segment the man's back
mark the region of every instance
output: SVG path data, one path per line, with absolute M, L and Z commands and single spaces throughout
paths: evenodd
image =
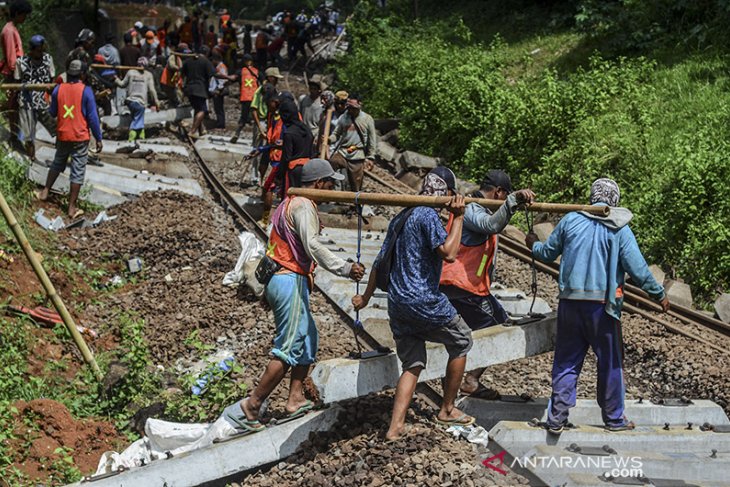
M 127 44 L 121 48 L 119 52 L 121 65 L 128 66 L 136 66 L 138 60 L 140 56 L 140 49 L 132 44 Z
M 568 213 L 561 221 L 545 243 L 536 243 L 533 249 L 534 256 L 543 261 L 551 261 L 561 255 L 559 283 L 561 299 L 569 299 L 608 302 L 607 311 L 618 319 L 620 316 L 620 301 L 623 295 L 622 289 L 625 273 L 629 274 L 634 282 L 651 295 L 663 296 L 663 288 L 652 276 L 640 251 L 635 237 L 628 224 L 632 217 L 631 211 L 623 208 L 612 207 L 609 217 L 601 217 L 580 213 Z
M 201 97 L 207 97 L 209 81 L 214 75 L 215 71 L 212 65 L 208 59 L 202 56 L 198 56 L 190 59 L 184 62 L 181 71 L 185 81 L 185 86 L 184 90 L 186 94 Z

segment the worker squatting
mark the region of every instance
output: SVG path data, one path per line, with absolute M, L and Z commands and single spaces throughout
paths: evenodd
M 70 215 L 78 215 L 76 201 L 84 174 L 91 134 L 96 140 L 97 150 L 101 150 L 97 92 L 85 83 L 99 76 L 114 80 L 110 87 L 126 90 L 125 103 L 132 115 L 129 139 L 144 138 L 144 109 L 149 101 L 159 104 L 149 70 L 151 65 L 165 65 L 161 73 L 169 103 L 179 102 L 179 87 L 194 109 L 193 136 L 202 134 L 208 99 L 212 97 L 219 124 L 224 126 L 221 100 L 228 82 L 238 81 L 241 113 L 233 143 L 247 124 L 251 125 L 265 210 L 262 223 L 272 223 L 267 251 L 256 272 L 274 314 L 276 329 L 270 360 L 252 394 L 225 409 L 223 417 L 244 434 L 266 429 L 258 418 L 262 404 L 289 372 L 291 378 L 286 413 L 295 418 L 315 407 L 305 396 L 303 385 L 318 351 L 318 332 L 309 304 L 315 266 L 359 282 L 365 275 L 365 266 L 337 257 L 317 240 L 321 226 L 315 202 L 305 197 L 287 197 L 289 186 L 327 190 L 338 186 L 360 191 L 365 171 L 372 165 L 378 143 L 373 120 L 364 110 L 362 97 L 342 90 L 330 91 L 320 76 L 309 83 L 310 94 L 296 100 L 291 93 L 279 90 L 280 71 L 276 59 L 244 52 L 241 65 L 230 73 L 221 49 L 209 49 L 187 33 L 189 19 L 164 36 L 138 23 L 124 37 L 124 45 L 117 53 L 111 37 L 92 57 L 95 36 L 87 29 L 82 30 L 47 108 L 43 99 L 21 92 L 21 133 L 33 138 L 35 120 L 48 123 L 46 112 L 56 119 L 57 151 L 46 185 L 38 196 L 44 200 L 57 177 L 71 160 Z M 395 440 L 406 433 L 405 417 L 421 371 L 427 365 L 426 342 L 441 343 L 448 353 L 442 404 L 435 421 L 446 426 L 471 424 L 475 420 L 454 406 L 458 392 L 469 394 L 479 391 L 482 370 L 464 371 L 474 331 L 506 322 L 507 314 L 490 292 L 499 235 L 517 211 L 534 201 L 535 195 L 530 189 L 513 190 L 511 178 L 502 170 L 489 170 L 473 196 L 504 201 L 496 212 L 474 203 L 465 205 L 451 170 L 438 166 L 425 177 L 420 192 L 424 195 L 451 197 L 445 228 L 436 209 L 422 206 L 403 210 L 391 222 L 363 294 L 351 298 L 355 310 L 365 309 L 377 288 L 387 293 L 390 324 L 403 370 L 397 386 L 387 440 Z M 535 258 L 546 263 L 560 258 L 558 322 L 552 377 L 552 391 L 546 427 L 551 434 L 560 434 L 568 422 L 569 409 L 575 405 L 577 381 L 589 346 L 596 354 L 598 371 L 597 398 L 607 431 L 633 430 L 634 425 L 624 414 L 623 346 L 620 323 L 625 274 L 667 310 L 669 303 L 662 286 L 652 276 L 630 228 L 631 212 L 619 206 L 620 190 L 615 181 L 600 177 L 590 187 L 590 204 L 611 207 L 608 217 L 579 212 L 567 213 L 544 243 L 530 232 L 525 239 Z M 27 83 L 50 82 L 54 75 L 52 63 L 44 52 L 45 40 L 40 34 L 31 37 L 29 55 L 23 55 L 16 29 L 31 11 L 25 0 L 15 0 L 10 7 L 11 20 L 1 32 L 5 57 L 2 74 Z M 120 78 L 112 68 L 97 74 L 88 67 L 95 58 L 105 66 L 128 65 L 139 67 Z M 290 15 L 282 18 L 285 27 L 296 24 Z M 270 215 L 276 193 L 282 201 Z

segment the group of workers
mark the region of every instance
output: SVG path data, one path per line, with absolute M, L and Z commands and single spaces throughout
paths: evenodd
M 139 21 L 123 34 L 123 45 L 118 46 L 114 35 L 108 34 L 97 50 L 97 35 L 89 28 L 81 29 L 58 76 L 44 36 L 38 33 L 30 37 L 26 55 L 18 28 L 33 11 L 29 0 L 12 0 L 8 5 L 9 20 L 3 28 L 0 38 L 3 54 L 0 70 L 6 83 L 55 86 L 50 93 L 25 89 L 7 92 L 6 110 L 11 130 L 30 158 L 34 161 L 37 123 L 41 123 L 57 141 L 57 151 L 45 188 L 37 194 L 45 200 L 58 174 L 70 163 L 72 170 L 68 215 L 74 219 L 83 213 L 77 206 L 78 191 L 84 179 L 86 163 L 96 158 L 89 158 L 88 144 L 92 134 L 98 151 L 102 146 L 100 115 L 129 114 L 131 119 L 127 138 L 130 142 L 145 138 L 145 111 L 160 109 L 162 94 L 170 107 L 178 106 L 186 96 L 194 112 L 191 136 L 196 137 L 205 133 L 204 119 L 209 116 L 209 102 L 215 114 L 215 128 L 225 128 L 224 101 L 232 82 L 240 82 L 241 114 L 238 131 L 248 122 L 252 107 L 258 135 L 265 138 L 275 132 L 281 135 L 284 124 L 290 129 L 285 140 L 306 138 L 319 120 L 308 120 L 309 130 L 299 121 L 298 106 L 292 111 L 286 103 L 282 109 L 283 118 L 278 115 L 279 97 L 274 103 L 270 99 L 271 86 L 265 92 L 259 88 L 269 83 L 273 86 L 282 77 L 277 66 L 267 67 L 270 57 L 258 57 L 264 68 L 254 66 L 251 26 L 245 26 L 243 38 L 243 55 L 240 62 L 235 53 L 239 41 L 235 34 L 231 42 L 229 33 L 238 31 L 227 11 L 219 11 L 218 36 L 214 25 L 209 25 L 209 36 L 198 35 L 207 24 L 207 16 L 195 9 L 193 16 L 173 25 L 166 20 L 160 28 L 148 26 Z M 297 154 L 306 158 L 312 154 L 298 147 L 294 153 L 288 145 L 272 152 L 271 161 L 276 161 L 279 154 Z M 299 23 L 288 13 L 272 24 L 284 30 Z M 266 126 L 269 102 L 278 105 L 272 112 L 278 122 Z M 309 103 L 309 118 L 318 115 L 320 102 Z M 66 95 L 70 88 L 64 85 L 78 85 L 71 100 Z
M 510 177 L 502 170 L 490 170 L 473 196 L 504 201 L 494 213 L 476 202 L 467 205 L 457 190 L 456 177 L 447 167 L 436 167 L 423 179 L 421 195 L 451 197 L 446 209 L 450 214 L 445 228 L 437 209 L 425 206 L 405 209 L 390 222 L 381 250 L 370 270 L 366 291 L 351 298 L 355 310 L 366 308 L 377 287 L 387 292 L 389 320 L 402 370 L 396 389 L 392 417 L 384 439 L 394 441 L 406 434 L 406 414 L 427 359 L 426 342 L 443 344 L 449 356 L 443 383 L 443 401 L 434 421 L 445 426 L 471 425 L 475 419 L 454 406 L 458 394 L 472 394 L 482 387 L 478 381 L 484 369 L 465 372 L 466 358 L 472 346 L 472 332 L 507 321 L 507 313 L 490 292 L 499 235 L 516 212 L 534 202 L 535 195 L 530 189 L 513 190 Z M 590 188 L 590 205 L 611 207 L 608 217 L 584 212 L 567 213 L 544 243 L 533 233 L 527 234 L 526 243 L 537 260 L 548 263 L 560 257 L 559 300 L 550 404 L 545 429 L 557 436 L 568 426 L 569 409 L 575 405 L 577 382 L 589 346 L 597 356 L 597 398 L 607 432 L 631 431 L 635 426 L 624 414 L 623 346 L 620 321 L 625 274 L 668 311 L 669 302 L 662 286 L 652 275 L 630 228 L 631 212 L 618 206 L 620 194 L 616 181 L 599 177 Z M 223 417 L 240 432 L 251 433 L 265 429 L 258 416 L 263 403 L 290 370 L 292 375 L 285 411 L 293 419 L 315 407 L 304 395 L 303 385 L 318 350 L 318 331 L 309 304 L 315 266 L 359 282 L 367 272 L 363 265 L 338 257 L 318 241 L 320 226 L 316 203 L 305 196 L 285 197 L 274 213 L 266 255 L 257 268 L 257 277 L 265 287 L 265 296 L 274 313 L 276 332 L 269 362 L 252 394 L 225 409 Z M 324 159 L 314 158 L 302 164 L 299 180 L 301 187 L 328 190 L 346 178 Z
M 343 91 L 329 91 L 322 76 L 309 81 L 309 94 L 298 99 L 277 87 L 282 76 L 277 66 L 256 67 L 252 55 L 245 53 L 242 68 L 229 71 L 222 54 L 203 45 L 193 55 L 182 31 L 178 43 L 162 45 L 159 35 L 139 24 L 125 34 L 125 45 L 117 51 L 112 38 L 93 55 L 93 34 L 83 30 L 65 65 L 65 73 L 57 80 L 51 57 L 44 50 L 46 42 L 42 35 L 31 36 L 28 55 L 24 54 L 17 28 L 33 10 L 27 0 L 12 0 L 9 20 L 0 35 L 5 56 L 0 66 L 4 80 L 26 83 L 58 83 L 48 100 L 43 92 L 19 92 L 21 134 L 27 136 L 29 155 L 38 120 L 57 136 L 55 157 L 39 199 L 46 199 L 56 179 L 71 160 L 69 217 L 81 215 L 76 203 L 83 180 L 91 134 L 98 152 L 103 148 L 96 91 L 87 83 L 93 58 L 106 65 L 125 64 L 139 66 L 120 78 L 113 68 L 94 76 L 126 91 L 125 102 L 132 116 L 129 139 L 144 138 L 144 112 L 150 99 L 159 107 L 154 77 L 149 69 L 151 60 L 164 58 L 166 48 L 173 49 L 163 68 L 162 85 L 184 90 L 195 112 L 191 134 L 202 133 L 208 98 L 212 95 L 217 116 L 223 117 L 222 99 L 228 82 L 239 81 L 241 113 L 233 143 L 251 120 L 267 224 L 276 190 L 282 199 L 272 217 L 267 252 L 257 271 L 274 314 L 276 330 L 270 362 L 250 396 L 227 408 L 223 416 L 243 433 L 264 430 L 258 414 L 264 401 L 290 370 L 292 379 L 285 411 L 294 418 L 315 407 L 304 395 L 303 383 L 316 357 L 319 336 L 309 303 L 315 266 L 359 282 L 365 275 L 366 267 L 335 255 L 317 240 L 321 225 L 314 200 L 286 195 L 290 186 L 324 190 L 347 186 L 353 191 L 361 191 L 365 172 L 373 163 L 377 149 L 377 135 L 372 117 L 363 111 L 362 97 Z M 472 332 L 505 322 L 508 315 L 490 292 L 499 235 L 517 211 L 533 202 L 536 195 L 529 189 L 513 190 L 510 177 L 501 170 L 490 170 L 473 196 L 504 201 L 494 212 L 476 203 L 465 204 L 451 169 L 437 167 L 425 176 L 420 194 L 450 197 L 448 223 L 444 227 L 437 209 L 423 206 L 403 210 L 391 222 L 363 294 L 351 298 L 355 310 L 365 309 L 378 286 L 387 292 L 390 323 L 403 372 L 398 382 L 387 441 L 404 436 L 406 413 L 427 358 L 425 342 L 443 343 L 448 353 L 442 404 L 435 421 L 444 425 L 469 425 L 475 420 L 454 406 L 458 393 L 470 394 L 479 390 L 482 370 L 465 371 L 466 358 L 472 346 Z M 567 213 L 544 243 L 530 232 L 525 241 L 536 259 L 547 263 L 561 257 L 557 332 L 547 430 L 558 435 L 568 423 L 568 410 L 575 405 L 577 381 L 589 346 L 598 358 L 597 398 L 607 431 L 621 431 L 634 428 L 624 414 L 623 349 L 620 322 L 625 274 L 667 310 L 669 305 L 664 289 L 652 276 L 629 226 L 631 212 L 619 206 L 620 189 L 614 181 L 600 177 L 590 188 L 590 204 L 611 207 L 608 217 L 583 212 Z M 146 42 L 149 56 L 141 55 Z

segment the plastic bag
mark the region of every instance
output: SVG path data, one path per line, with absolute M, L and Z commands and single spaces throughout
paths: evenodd
M 235 287 L 241 284 L 247 284 L 259 298 L 263 293 L 263 286 L 259 285 L 254 276 L 254 272 L 258 263 L 265 254 L 264 245 L 252 232 L 242 232 L 239 236 L 239 240 L 242 250 L 234 269 L 226 274 L 223 279 L 223 285 L 228 286 Z
M 217 439 L 224 439 L 237 433 L 233 426 L 221 416 L 215 423 L 200 423 L 190 424 L 170 422 L 149 418 L 145 425 L 145 437 L 133 443 L 122 452 L 105 452 L 99 462 L 96 475 L 114 472 L 121 466 L 129 469 L 149 464 L 152 461 L 167 458 L 167 451 L 174 456 L 211 445 Z

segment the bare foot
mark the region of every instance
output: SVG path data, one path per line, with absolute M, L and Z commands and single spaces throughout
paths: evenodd
M 385 434 L 385 440 L 389 442 L 398 440 L 405 435 L 406 430 L 404 425 L 403 425 L 395 429 L 391 427 Z
M 42 201 L 46 201 L 48 198 L 48 191 L 45 189 L 37 191 L 35 193 L 38 200 Z
M 254 421 L 258 419 L 258 409 L 252 408 L 250 404 L 249 405 L 250 399 L 248 397 L 241 401 L 241 408 L 246 417 L 250 421 Z

